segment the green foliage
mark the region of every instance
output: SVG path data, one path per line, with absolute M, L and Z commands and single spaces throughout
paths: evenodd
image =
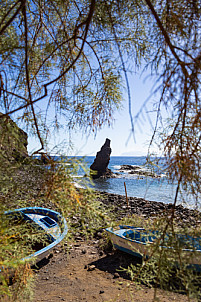
M 196 257 L 200 257 L 199 252 L 196 252 L 196 246 L 193 240 L 189 242 L 189 235 L 198 238 L 199 245 L 201 243 L 200 234 L 200 228 L 179 227 L 175 221 L 173 226 L 169 223 L 167 218 L 158 218 L 146 220 L 134 215 L 117 223 L 117 224 L 132 225 L 144 228 L 147 232 L 147 238 L 153 234 L 152 231 L 156 231 L 159 233 L 154 235 L 157 238 L 153 242 L 146 245 L 146 256 L 144 257 L 136 264 L 131 263 L 127 268 L 120 268 L 120 271 L 123 271 L 127 273 L 133 281 L 140 285 L 143 284 L 149 287 L 155 287 L 155 300 L 157 297 L 157 289 L 160 288 L 169 291 L 185 294 L 190 299 L 188 300 L 195 299 L 195 301 L 199 301 L 201 292 L 200 291 L 200 272 L 194 264 Z M 192 250 L 191 254 L 188 250 Z
M 86 239 L 91 238 L 97 231 L 107 227 L 112 218 L 112 213 L 101 204 L 98 200 L 98 195 L 94 193 L 91 189 L 77 189 L 74 184 L 73 174 L 81 167 L 85 170 L 84 162 L 74 161 L 70 158 L 65 158 L 61 161 L 57 162 L 50 158 L 46 166 L 42 164 L 36 158 L 29 162 L 14 164 L 1 170 L 0 179 L 0 213 L 1 217 L 0 232 L 0 266 L 2 269 L 0 285 L 0 290 L 2 299 L 10 296 L 11 301 L 30 301 L 34 279 L 33 273 L 30 267 L 31 263 L 25 263 L 20 260 L 32 253 L 36 244 L 44 247 L 46 243 L 46 239 L 40 231 L 30 228 L 28 223 L 21 224 L 20 221 L 16 226 L 4 215 L 4 211 L 27 206 L 38 206 L 52 208 L 60 212 L 66 218 L 69 230 L 68 237 L 74 240 L 78 234 Z M 86 185 L 89 181 L 87 177 L 83 181 L 82 185 Z M 10 278 L 12 277 L 13 286 L 10 286 Z
M 29 132 L 38 137 L 43 151 L 46 146 L 47 138 L 52 129 L 57 130 L 61 125 L 60 119 L 65 117 L 67 130 L 78 127 L 87 132 L 95 132 L 106 123 L 111 125 L 114 111 L 120 107 L 125 76 L 130 108 L 131 102 L 129 93 L 128 72 L 139 67 L 149 68 L 156 76 L 154 93 L 160 93 L 160 99 L 155 103 L 156 121 L 151 145 L 160 125 L 163 133 L 162 139 L 156 141 L 166 157 L 167 173 L 171 180 L 178 182 L 172 213 L 166 222 L 162 221 L 156 225 L 163 231 L 174 225 L 174 208 L 181 187 L 193 194 L 198 205 L 200 196 L 200 130 L 201 126 L 200 83 L 201 56 L 200 51 L 200 25 L 201 7 L 199 1 L 154 0 L 120 1 L 99 1 L 28 0 L 15 2 L 9 0 L 0 2 L 0 108 L 7 116 L 16 113 L 16 119 L 25 123 Z M 49 161 L 49 171 L 32 163 L 23 166 L 19 163 L 5 165 L 4 157 L 8 154 L 3 145 L 10 136 L 16 139 L 12 144 L 12 150 L 18 148 L 22 149 L 21 142 L 17 138 L 17 134 L 7 122 L 7 127 L 0 126 L 0 147 L 2 155 L 0 159 L 0 205 L 2 214 L 6 207 L 16 207 L 30 205 L 48 205 L 58 209 L 86 234 L 107 224 L 108 219 L 102 206 L 96 202 L 91 190 L 78 190 L 74 187 L 72 174 L 65 162 L 59 165 L 53 161 Z M 156 254 L 153 261 L 146 261 L 141 272 L 149 284 L 155 283 L 163 286 L 172 274 L 172 267 L 165 266 L 169 257 L 156 247 Z M 190 275 L 181 270 L 176 273 L 182 281 L 190 298 L 192 292 L 198 292 Z M 144 113 L 149 118 L 145 101 L 136 117 L 136 124 Z M 163 108 L 171 118 L 168 126 L 163 124 Z M 155 271 L 154 279 L 148 279 L 150 269 Z M 0 259 L 4 262 L 4 253 L 0 251 Z M 54 110 L 54 118 L 49 117 Z M 174 239 L 174 227 L 171 231 Z M 1 114 L 0 119 L 5 119 Z M 147 223 L 143 221 L 143 227 Z
M 40 231 L 31 227 L 28 223 L 21 223 L 20 219 L 15 221 L 9 219 L 8 215 L 5 215 L 1 209 L 0 241 L 1 248 L 0 251 L 0 289 L 1 293 L 0 296 L 3 301 L 10 296 L 10 301 L 28 301 L 31 297 L 32 293 L 31 291 L 33 279 L 33 273 L 30 266 L 33 262 L 33 260 L 26 262 L 21 260 L 34 252 L 35 252 L 35 246 L 39 244 L 43 247 L 46 245 L 47 241 L 44 234 Z M 13 286 L 11 286 L 11 278 L 12 280 Z
M 55 167 L 55 163 L 53 161 L 51 176 L 47 182 L 46 193 L 45 199 L 52 204 L 54 208 L 58 209 L 59 212 L 63 213 L 64 217 L 68 217 L 68 222 L 70 229 L 69 234 L 79 232 L 87 237 L 93 235 L 99 229 L 106 227 L 111 220 L 113 216 L 109 209 L 106 209 L 103 204 L 98 201 L 98 194 L 88 187 L 90 179 L 86 177 L 82 181 L 81 185 L 85 187 L 85 189 L 79 188 L 79 189 L 75 186 L 73 177 L 77 170 L 81 168 L 88 173 L 85 166 L 82 161 L 78 160 L 71 159 L 66 158 L 63 162 L 59 162 L 59 165 Z
M 119 74 L 119 67 L 114 63 L 116 59 L 109 60 L 107 45 L 106 41 L 100 41 L 100 45 L 96 45 L 99 34 L 95 31 L 96 21 L 91 26 L 89 38 L 85 37 L 86 29 L 89 25 L 89 11 L 90 3 L 86 2 L 64 4 L 61 0 L 48 2 L 42 1 L 26 1 L 24 10 L 13 19 L 12 26 L 8 25 L 9 19 L 20 7 L 20 2 L 12 10 L 12 1 L 2 5 L 4 9 L 1 15 L 0 22 L 2 32 L 0 36 L 1 41 L 0 58 L 4 67 L 1 76 L 1 95 L 2 99 L 1 106 L 3 110 L 9 111 L 24 106 L 25 110 L 22 119 L 28 124 L 30 131 L 32 123 L 36 129 L 36 134 L 42 137 L 44 131 L 48 131 L 48 126 L 43 127 L 38 116 L 39 112 L 36 106 L 26 106 L 31 102 L 41 98 L 47 110 L 46 114 L 55 107 L 57 116 L 65 115 L 67 119 L 67 127 L 79 126 L 85 130 L 96 130 L 105 122 L 111 123 L 111 118 L 113 110 L 118 107 L 121 96 Z M 4 40 L 13 46 L 14 51 L 11 56 L 11 49 L 7 49 Z M 52 91 L 46 99 L 44 87 Z M 11 109 L 9 104 L 15 100 L 15 104 Z M 50 84 L 54 82 L 53 89 Z

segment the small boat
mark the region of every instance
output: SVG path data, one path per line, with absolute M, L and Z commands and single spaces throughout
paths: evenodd
M 139 228 L 130 226 L 121 226 L 120 224 L 120 226 L 114 229 L 111 227 L 106 229 L 112 242 L 113 242 L 114 247 L 122 251 L 141 258 L 147 255 L 147 249 L 146 244 L 148 243 L 147 236 L 145 242 L 145 236 L 142 236 L 145 230 L 143 228 Z
M 124 226 L 120 225 L 119 227 L 115 228 L 110 227 L 105 230 L 108 232 L 110 238 L 114 245 L 114 247 L 122 251 L 141 258 L 149 258 L 151 249 L 149 248 L 158 240 L 160 248 L 166 249 L 170 256 L 172 262 L 176 259 L 174 252 L 177 253 L 178 250 L 182 256 L 182 260 L 186 261 L 188 267 L 191 267 L 197 271 L 201 271 L 201 237 L 194 237 L 189 235 L 181 234 L 177 234 L 175 238 L 174 245 L 171 246 L 171 238 L 169 234 L 166 234 L 162 240 L 162 234 L 157 231 L 146 231 L 145 229 L 131 226 Z
M 53 248 L 63 240 L 67 233 L 68 229 L 66 221 L 64 217 L 59 213 L 50 209 L 38 207 L 25 207 L 27 208 L 22 208 L 4 212 L 5 216 L 11 223 L 12 227 L 16 225 L 16 231 L 17 229 L 17 225 L 22 225 L 24 224 L 27 229 L 27 234 L 29 234 L 30 226 L 34 231 L 38 231 L 40 237 L 44 237 L 44 241 L 39 239 L 39 243 L 35 242 L 32 249 L 34 252 L 27 256 L 20 260 L 24 261 L 29 260 L 34 260 L 37 262 L 41 260 L 48 255 L 49 255 Z

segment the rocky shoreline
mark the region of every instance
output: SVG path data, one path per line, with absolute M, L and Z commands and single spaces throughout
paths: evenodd
M 143 198 L 133 197 L 128 197 L 127 200 L 125 195 L 122 195 L 105 192 L 96 191 L 98 195 L 97 199 L 104 205 L 113 212 L 118 220 L 132 215 L 136 215 L 144 218 L 145 219 L 153 219 L 157 217 L 166 217 L 170 215 L 172 210 L 173 205 L 171 203 L 167 204 L 160 202 L 147 200 Z M 18 169 L 13 177 L 13 186 L 19 186 L 20 184 L 20 189 L 18 193 L 14 198 L 12 191 L 7 195 L 7 205 L 11 206 L 10 202 L 12 199 L 12 206 L 15 199 L 19 201 L 20 200 L 28 200 L 32 195 L 33 204 L 34 206 L 34 200 L 42 194 L 45 194 L 41 193 L 42 186 L 44 189 L 45 181 L 47 176 L 44 169 L 39 166 L 35 167 L 25 166 Z M 201 227 L 201 212 L 191 209 L 185 207 L 181 205 L 177 205 L 175 209 L 175 219 L 179 225 L 189 226 L 194 227 Z M 52 207 L 52 203 L 45 201 L 43 206 Z M 78 192 L 81 189 L 77 188 Z M 1 193 L 0 196 L 1 199 Z
M 105 205 L 109 207 L 113 206 L 113 210 L 117 215 L 119 219 L 130 216 L 134 214 L 145 218 L 151 218 L 153 219 L 157 217 L 168 217 L 171 213 L 173 204 L 166 204 L 161 202 L 151 201 L 146 200 L 142 198 L 130 197 L 126 200 L 126 196 L 104 192 L 101 192 L 99 200 Z M 201 213 L 196 210 L 186 208 L 182 205 L 178 205 L 175 209 L 175 219 L 178 225 L 183 226 L 188 226 L 195 227 L 201 226 Z

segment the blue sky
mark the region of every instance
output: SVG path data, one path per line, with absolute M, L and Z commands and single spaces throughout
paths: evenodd
M 136 125 L 135 123 L 135 141 L 132 134 L 131 136 L 131 124 L 129 112 L 128 99 L 127 94 L 124 93 L 124 100 L 122 104 L 123 108 L 119 111 L 115 112 L 114 118 L 114 122 L 112 127 L 105 126 L 97 132 L 96 137 L 94 134 L 88 135 L 84 135 L 79 131 L 71 133 L 71 137 L 73 149 L 70 151 L 71 155 L 95 156 L 96 154 L 104 143 L 106 138 L 110 138 L 112 151 L 111 156 L 141 156 L 147 154 L 148 146 L 153 132 L 153 128 L 148 119 L 147 111 L 149 111 L 149 116 L 152 121 L 153 126 L 156 114 L 152 111 L 152 104 L 154 97 L 150 99 L 146 109 L 143 110 L 143 114 L 140 115 L 140 119 Z M 142 105 L 150 95 L 154 80 L 151 80 L 142 75 L 142 78 L 139 73 L 129 77 L 130 86 L 132 103 L 132 112 L 133 118 L 138 113 Z M 57 145 L 59 150 L 63 141 L 69 141 L 69 134 L 62 130 L 55 135 L 50 135 L 49 144 L 50 149 L 53 149 Z M 32 138 L 29 138 L 28 150 L 30 153 L 38 148 L 39 148 L 39 143 Z M 63 148 L 65 152 L 69 153 L 67 149 Z

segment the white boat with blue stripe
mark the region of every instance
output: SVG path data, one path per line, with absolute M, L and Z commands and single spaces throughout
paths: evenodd
M 131 226 L 121 225 L 113 229 L 112 227 L 106 229 L 112 242 L 114 247 L 122 251 L 141 258 L 149 258 L 153 251 L 152 247 L 157 243 L 159 249 L 165 249 L 168 254 L 168 259 L 177 265 L 182 262 L 189 268 L 191 268 L 197 271 L 201 271 L 201 237 L 196 236 L 196 237 L 186 234 L 175 234 L 171 236 L 168 234 L 163 234 L 162 232 L 151 230 L 146 230 L 142 228 Z
M 31 259 L 36 261 L 39 261 L 48 255 L 49 255 L 53 248 L 59 244 L 64 238 L 67 234 L 68 230 L 66 219 L 59 213 L 53 210 L 45 208 L 39 207 L 28 207 L 7 211 L 4 213 L 9 220 L 14 223 L 28 223 L 27 226 L 30 226 L 35 229 L 39 231 L 46 239 L 44 245 L 39 244 L 34 245 L 39 247 L 34 249 L 35 251 L 31 254 L 22 259 L 26 261 Z

